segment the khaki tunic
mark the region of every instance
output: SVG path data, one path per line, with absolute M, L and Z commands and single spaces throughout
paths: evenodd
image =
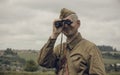
M 64 43 L 61 45 L 57 45 L 54 49 L 54 46 L 56 39 L 50 39 L 50 37 L 47 43 L 46 43 L 40 51 L 40 53 L 38 61 L 39 65 L 44 66 L 42 67 L 52 68 L 56 68 L 56 75 L 106 75 L 104 65 L 102 58 L 101 53 L 95 44 L 92 43 L 87 40 L 82 38 L 79 32 L 79 35 L 75 36 L 75 38 L 69 43 Z

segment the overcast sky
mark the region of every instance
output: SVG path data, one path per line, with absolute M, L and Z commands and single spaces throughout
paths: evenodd
M 93 42 L 97 45 L 109 45 L 114 47 L 112 48 L 118 48 L 116 49 L 120 50 L 120 0 L 68 0 L 70 1 L 66 0 L 0 0 L 0 49 L 12 48 L 17 49 L 35 49 L 39 50 L 44 44 L 47 40 L 51 34 L 52 30 L 52 24 L 53 20 L 58 18 L 59 17 L 59 13 L 62 8 L 67 8 L 76 12 L 79 17 L 79 18 L 81 21 L 81 27 L 79 28 L 79 32 L 81 32 L 82 36 L 83 37 Z M 60 38 L 58 41 L 59 42 Z

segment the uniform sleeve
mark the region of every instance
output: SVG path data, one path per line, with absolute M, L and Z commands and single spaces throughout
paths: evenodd
M 89 65 L 89 75 L 106 75 L 105 70 L 104 64 L 102 58 L 101 52 L 99 50 L 96 46 L 94 46 L 90 48 L 90 52 Z
M 40 51 L 39 57 L 38 60 L 38 64 L 41 66 L 48 68 L 54 68 L 55 66 L 56 56 L 53 51 L 54 46 L 56 39 L 53 39 L 49 38 L 48 42 L 44 45 Z

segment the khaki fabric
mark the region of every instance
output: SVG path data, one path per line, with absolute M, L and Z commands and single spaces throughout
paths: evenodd
M 102 58 L 101 53 L 97 47 L 96 46 L 96 45 L 81 37 L 80 32 L 71 42 L 67 43 L 66 42 L 62 44 L 63 49 L 64 50 L 60 51 L 60 45 L 57 45 L 54 49 L 54 46 L 56 39 L 50 39 L 50 37 L 47 43 L 46 43 L 40 51 L 40 53 L 39 57 L 38 62 L 41 66 L 49 68 L 56 68 L 56 75 L 68 75 L 66 74 L 71 75 L 106 75 L 104 65 Z

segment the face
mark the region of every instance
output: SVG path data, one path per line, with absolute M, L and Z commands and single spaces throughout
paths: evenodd
M 80 25 L 80 21 L 79 20 L 73 21 L 71 17 L 72 16 L 69 16 L 63 19 L 66 20 L 68 19 L 73 22 L 71 25 L 67 25 L 65 24 L 63 29 L 62 32 L 62 33 L 68 37 L 70 37 L 77 33 L 78 31 L 78 29 Z

